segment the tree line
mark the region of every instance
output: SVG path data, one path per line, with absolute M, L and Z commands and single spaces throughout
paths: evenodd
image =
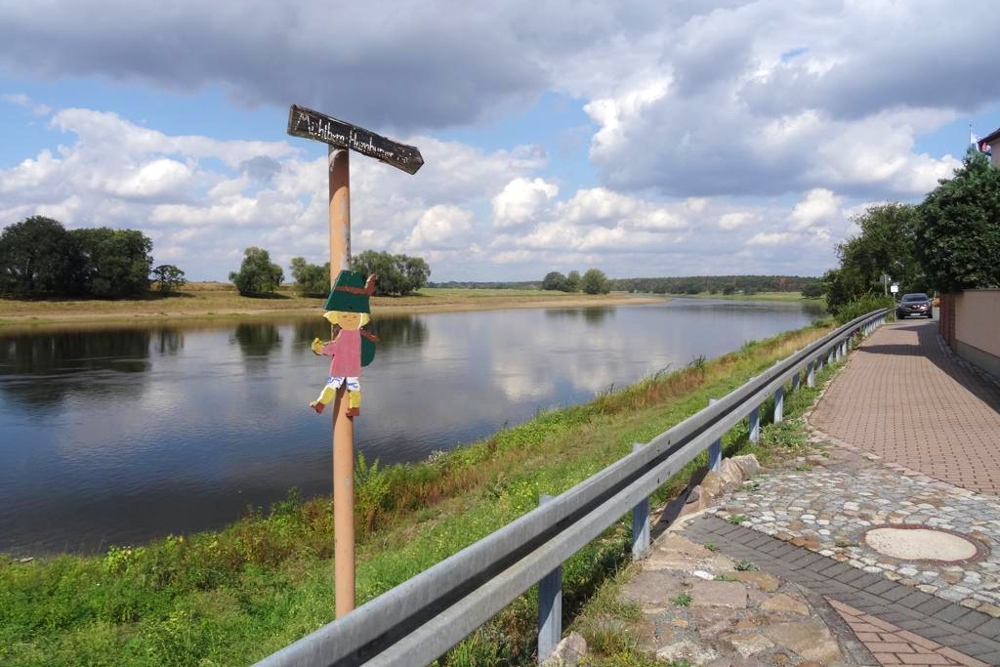
M 19 298 L 64 297 L 110 299 L 141 298 L 153 289 L 165 293 L 173 292 L 186 284 L 185 272 L 172 264 L 154 265 L 152 240 L 140 231 L 127 229 L 91 228 L 68 230 L 58 221 L 42 216 L 31 216 L 0 231 L 0 294 Z M 426 285 L 432 271 L 423 258 L 368 250 L 359 254 L 352 260 L 352 268 L 361 274 L 377 274 L 376 295 L 408 295 Z M 254 246 L 245 249 L 239 270 L 228 275 L 240 295 L 263 296 L 274 293 L 285 280 L 283 268 L 272 262 L 268 250 Z M 325 297 L 330 290 L 329 262 L 322 266 L 310 264 L 302 257 L 294 257 L 290 263 L 298 294 L 311 297 Z
M 885 296 L 889 283 L 898 284 L 900 292 L 950 292 L 958 290 L 1000 286 L 1000 170 L 990 165 L 988 158 L 977 151 L 970 150 L 952 178 L 944 180 L 917 205 L 895 203 L 872 206 L 854 220 L 862 231 L 836 247 L 840 267 L 827 272 L 823 278 L 828 308 L 835 315 L 851 311 L 852 304 L 862 304 L 860 309 L 868 308 L 872 301 Z
M 109 299 L 132 298 L 146 294 L 154 281 L 161 291 L 170 291 L 184 284 L 184 272 L 172 265 L 153 266 L 152 241 L 140 231 L 127 229 L 91 228 L 68 230 L 58 221 L 42 216 L 32 216 L 6 227 L 0 235 L 0 293 L 25 298 L 61 296 Z
M 363 275 L 376 275 L 375 295 L 390 296 L 411 294 L 426 284 L 432 270 L 425 260 L 419 257 L 367 250 L 352 258 L 351 269 Z M 246 248 L 239 271 L 232 272 L 229 277 L 242 296 L 260 296 L 272 293 L 284 282 L 284 273 L 280 266 L 271 262 L 268 251 L 258 247 Z M 331 287 L 329 262 L 322 265 L 310 264 L 302 257 L 294 257 L 291 261 L 291 272 L 297 294 L 306 297 L 326 297 Z
M 590 268 L 581 276 L 578 271 L 571 271 L 566 275 L 556 271 L 549 272 L 542 280 L 541 289 L 549 291 L 560 291 L 570 293 L 580 291 L 589 294 L 608 294 L 611 290 L 611 283 L 602 271 L 595 268 Z
M 727 276 L 696 276 L 616 279 L 611 281 L 613 290 L 660 294 L 687 294 L 691 295 L 704 293 L 725 295 L 742 294 L 753 294 L 761 292 L 799 292 L 808 297 L 818 297 L 822 295 L 822 280 L 815 277 L 752 275 L 731 275 Z

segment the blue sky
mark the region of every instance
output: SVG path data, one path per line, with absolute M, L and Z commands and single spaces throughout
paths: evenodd
M 108 0 L 49 0 L 42 9 L 0 2 L 0 227 L 37 214 L 55 218 L 69 228 L 108 226 L 142 230 L 153 239 L 155 262 L 177 264 L 192 280 L 225 280 L 250 245 L 264 246 L 285 270 L 296 255 L 320 264 L 327 259 L 325 145 L 286 135 L 288 107 L 299 103 L 421 148 L 426 166 L 412 176 L 356 154 L 351 158 L 353 251 L 372 249 L 423 256 L 432 265 L 432 280 L 539 280 L 547 271 L 599 268 L 612 277 L 756 273 L 818 275 L 836 265 L 835 245 L 858 231 L 851 220 L 873 204 L 888 201 L 916 202 L 960 164 L 972 130 L 982 136 L 1000 127 L 1000 93 L 986 82 L 1000 55 L 982 0 L 818 3 L 805 0 L 630 2 L 550 0 L 510 0 L 496 7 L 449 0 L 390 0 L 376 5 L 303 0 L 293 6 L 268 0 L 201 2 L 177 0 L 167 8 Z

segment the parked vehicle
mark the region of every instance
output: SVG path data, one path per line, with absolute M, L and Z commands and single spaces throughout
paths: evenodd
M 932 302 L 928 295 L 923 293 L 911 293 L 904 294 L 897 305 L 896 312 L 897 319 L 904 319 L 909 315 L 916 315 L 925 316 L 929 318 L 933 318 L 933 307 Z

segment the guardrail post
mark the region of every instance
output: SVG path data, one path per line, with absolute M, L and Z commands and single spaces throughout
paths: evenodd
M 793 376 L 791 382 L 791 386 L 790 391 L 794 392 L 798 391 L 801 385 L 802 377 L 801 370 Z
M 817 365 L 815 361 L 810 361 L 807 366 L 807 374 L 806 381 L 807 387 L 811 388 L 815 388 L 815 381 L 816 365 Z
M 717 472 L 721 469 L 722 452 L 721 438 L 714 441 L 708 448 L 708 469 Z M 709 398 L 709 404 L 710 406 L 718 401 L 713 398 Z
M 645 497 L 636 504 L 632 511 L 632 551 L 634 559 L 639 559 L 643 557 L 648 553 L 650 545 L 650 528 L 649 523 L 650 509 L 649 498 Z M 638 443 L 633 443 L 633 452 L 637 451 L 643 446 Z
M 560 565 L 539 581 L 538 596 L 539 600 L 538 633 L 538 663 L 541 664 L 557 646 L 561 639 L 562 593 L 562 568 Z M 552 496 L 541 494 L 539 501 L 540 505 L 552 500 Z
M 755 443 L 759 441 L 760 437 L 760 407 L 758 406 L 751 411 L 749 417 L 749 440 Z
M 783 386 L 775 390 L 774 399 L 774 423 L 781 423 L 783 420 L 783 407 L 785 391 Z

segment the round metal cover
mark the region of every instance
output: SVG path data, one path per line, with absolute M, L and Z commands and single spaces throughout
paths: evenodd
M 979 549 L 974 542 L 959 535 L 945 531 L 919 527 L 881 527 L 868 530 L 864 536 L 864 542 L 873 549 L 884 555 L 901 560 L 929 560 L 951 562 L 970 560 L 980 555 Z

